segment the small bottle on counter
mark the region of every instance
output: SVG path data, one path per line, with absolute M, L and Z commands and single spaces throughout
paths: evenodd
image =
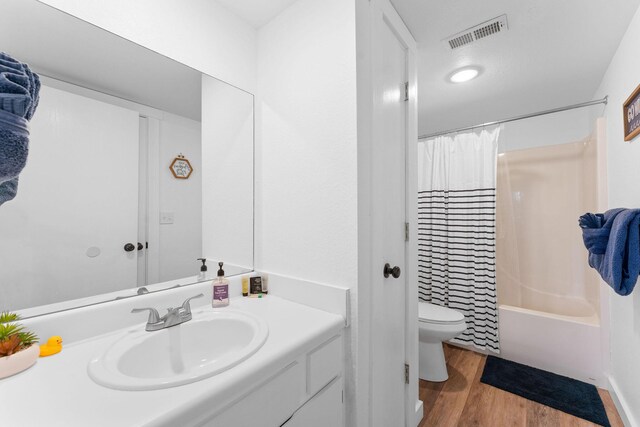
M 255 277 L 251 277 L 250 280 L 250 294 L 261 294 L 262 292 L 262 279 L 259 275 Z
M 268 274 L 264 273 L 262 275 L 262 293 L 267 294 L 268 294 L 269 289 L 268 288 L 269 282 L 269 278 Z
M 246 297 L 247 296 L 249 295 L 249 278 L 248 276 L 244 276 L 243 278 L 242 276 L 242 295 Z
M 223 266 L 223 262 L 218 262 L 219 268 L 217 274 L 217 278 L 213 282 L 213 294 L 212 307 L 216 308 L 220 307 L 224 307 L 229 305 L 229 281 L 225 278 L 224 274 Z

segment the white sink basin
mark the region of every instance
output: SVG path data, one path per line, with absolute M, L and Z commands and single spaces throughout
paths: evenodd
M 209 310 L 194 311 L 192 320 L 179 325 L 153 332 L 146 332 L 143 325 L 138 329 L 125 333 L 109 349 L 89 362 L 88 371 L 89 375 L 96 383 L 111 388 L 123 390 L 151 390 L 177 386 L 201 380 L 229 369 L 250 357 L 264 344 L 268 335 L 268 327 L 264 321 L 248 313 L 228 310 L 213 311 Z

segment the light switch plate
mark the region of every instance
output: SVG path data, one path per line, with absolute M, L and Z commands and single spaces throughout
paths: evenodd
M 173 224 L 174 222 L 174 212 L 161 212 L 160 215 L 160 224 Z

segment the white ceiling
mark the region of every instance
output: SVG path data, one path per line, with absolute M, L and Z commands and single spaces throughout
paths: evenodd
M 591 99 L 621 38 L 639 4 L 640 0 L 538 0 L 534 2 L 502 0 L 391 0 L 419 43 L 419 119 L 420 134 L 466 126 L 579 102 Z M 77 70 L 76 83 L 83 84 L 83 75 L 98 75 L 102 80 L 100 89 L 146 104 L 168 109 L 185 116 L 198 117 L 196 96 L 199 90 L 197 74 L 190 69 L 179 70 L 179 64 L 145 49 L 128 49 L 124 40 L 105 32 L 104 37 L 94 33 L 96 27 L 49 10 L 50 14 L 37 17 L 34 13 L 4 14 L 0 16 L 31 16 L 26 20 L 3 20 L 0 30 L 5 51 L 14 40 L 24 51 L 23 61 L 32 56 L 32 63 L 54 76 L 63 75 L 68 69 Z M 258 29 L 298 0 L 216 0 Z M 505 13 L 508 17 L 509 31 L 452 51 L 442 40 L 448 36 Z M 476 65 L 484 68 L 481 76 L 471 82 L 455 85 L 445 81 L 451 71 L 464 65 Z M 126 62 L 136 57 L 148 72 L 136 73 L 113 64 Z M 29 7 L 40 3 L 33 1 L 5 0 L 12 7 Z M 113 88 L 116 82 L 130 82 L 127 88 Z M 36 40 L 29 40 L 25 35 L 49 34 Z M 180 102 L 176 102 L 175 93 L 186 95 Z M 167 65 L 159 66 L 158 59 L 167 60 Z M 64 55 L 60 55 L 60 46 L 67 46 Z M 166 81 L 171 81 L 172 90 L 166 90 Z M 81 72 L 86 66 L 94 69 L 86 73 Z M 44 57 L 51 64 L 39 64 Z M 59 24 L 49 30 L 42 29 L 55 24 Z M 85 82 L 95 88 L 96 82 Z M 114 43 L 124 45 L 116 49 Z M 122 52 L 120 60 L 114 56 Z
M 268 22 L 289 6 L 298 0 L 215 0 L 220 4 L 247 22 L 255 28 L 259 28 Z
M 638 5 L 640 0 L 539 0 L 535 1 L 491 0 L 391 0 L 419 44 L 419 130 L 421 135 L 463 126 L 467 126 L 590 100 L 597 89 L 605 71 Z M 505 13 L 508 17 L 509 31 L 452 51 L 442 40 L 449 36 Z M 469 65 L 482 66 L 483 72 L 477 79 L 461 84 L 451 84 L 445 79 L 455 69 Z

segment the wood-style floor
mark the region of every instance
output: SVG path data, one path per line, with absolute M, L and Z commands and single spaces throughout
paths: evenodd
M 485 355 L 445 344 L 445 353 L 449 375 L 448 381 L 439 383 L 420 381 L 420 398 L 424 403 L 424 417 L 419 427 L 441 427 L 468 426 L 489 427 L 518 426 L 578 427 L 595 426 L 595 424 L 535 402 L 526 399 L 480 382 L 486 359 Z M 607 391 L 598 389 L 612 427 L 624 427 L 611 398 Z

